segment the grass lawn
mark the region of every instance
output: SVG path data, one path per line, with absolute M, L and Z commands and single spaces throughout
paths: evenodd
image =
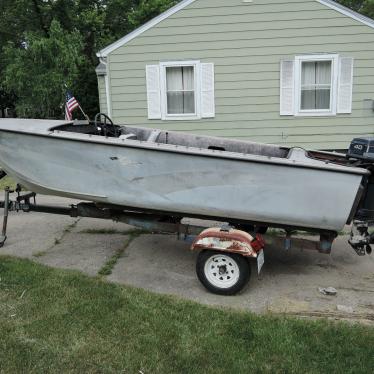
M 13 179 L 8 176 L 3 177 L 5 178 L 0 179 L 0 191 L 4 190 L 5 187 L 8 186 L 12 189 L 15 189 L 16 187 L 16 183 Z
M 27 261 L 6 257 L 0 257 L 0 373 L 58 373 L 62 372 L 89 373 L 248 373 L 260 372 L 299 373 L 374 373 L 374 329 L 364 326 L 318 321 L 305 321 L 282 317 L 256 316 L 251 314 L 212 308 L 170 297 L 157 295 L 144 291 L 109 283 L 99 278 L 90 278 L 79 273 L 53 269 Z

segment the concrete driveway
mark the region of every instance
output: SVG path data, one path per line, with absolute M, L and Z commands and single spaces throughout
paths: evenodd
M 89 218 L 79 219 L 55 215 L 36 213 L 11 213 L 9 218 L 8 239 L 4 247 L 0 249 L 0 253 L 26 258 L 55 267 L 80 270 L 92 276 L 108 273 L 106 262 L 115 257 L 116 262 L 109 275 L 102 275 L 111 281 L 142 288 L 155 292 L 174 295 L 206 304 L 243 309 L 259 313 L 269 312 L 342 319 L 359 320 L 374 324 L 374 256 L 358 257 L 347 243 L 347 237 L 341 236 L 337 239 L 331 255 L 325 255 L 300 249 L 293 249 L 287 252 L 280 248 L 267 247 L 265 251 L 265 265 L 259 278 L 256 273 L 256 263 L 252 267 L 252 276 L 248 287 L 240 295 L 228 297 L 214 295 L 205 290 L 196 278 L 195 271 L 196 254 L 189 251 L 189 243 L 178 241 L 175 235 L 159 235 L 139 234 L 134 228 L 124 224 Z M 53 197 L 38 196 L 38 204 L 71 205 L 71 200 Z M 335 287 L 338 292 L 336 296 L 326 296 L 317 291 L 319 287 Z

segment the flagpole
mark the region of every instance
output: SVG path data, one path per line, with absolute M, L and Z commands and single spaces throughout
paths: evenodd
M 78 102 L 78 106 L 82 113 L 88 122 L 89 121 L 90 121 L 89 117 L 88 116 L 83 110 L 79 103 Z
M 88 116 L 83 110 L 78 101 L 78 106 L 86 120 L 89 122 L 90 120 Z M 69 89 L 66 83 L 64 83 L 64 85 L 65 89 L 69 91 Z

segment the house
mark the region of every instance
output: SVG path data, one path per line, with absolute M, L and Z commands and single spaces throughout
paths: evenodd
M 115 122 L 134 125 L 270 143 L 319 149 L 346 149 L 353 137 L 374 134 L 374 21 L 330 0 L 185 0 L 99 52 L 100 64 L 97 71 L 101 111 L 110 115 Z

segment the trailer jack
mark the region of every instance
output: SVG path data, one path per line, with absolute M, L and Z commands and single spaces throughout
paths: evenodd
M 3 247 L 5 242 L 7 238 L 6 234 L 7 230 L 8 217 L 9 209 L 9 194 L 10 192 L 9 187 L 6 187 L 4 191 L 5 194 L 4 199 L 4 214 L 3 219 L 2 232 L 0 238 L 0 248 Z
M 12 191 L 9 187 L 5 187 L 4 192 L 4 202 L 1 204 L 0 202 L 0 207 L 4 208 L 3 220 L 2 231 L 0 238 L 0 248 L 3 247 L 5 242 L 7 238 L 6 231 L 7 233 L 7 228 L 9 211 L 21 211 L 28 212 L 31 202 L 32 198 L 35 205 L 35 198 L 36 194 L 33 192 L 28 193 L 24 195 L 20 195 L 21 189 L 20 185 L 17 184 L 16 189 Z M 10 201 L 10 194 L 14 192 L 18 193 L 15 201 Z M 0 175 L 0 179 L 4 176 Z

